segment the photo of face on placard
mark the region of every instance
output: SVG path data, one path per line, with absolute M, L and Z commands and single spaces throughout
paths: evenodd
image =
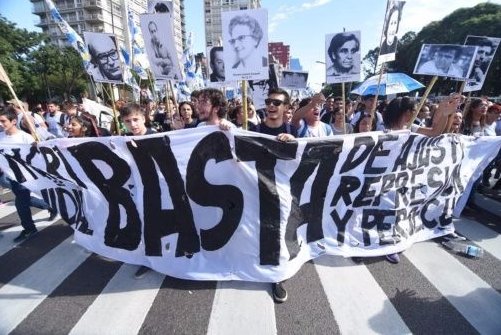
M 209 68 L 210 72 L 209 77 L 209 81 L 212 83 L 221 82 L 225 82 L 225 65 L 224 58 L 223 47 L 219 46 L 214 46 L 216 47 L 208 48 L 207 53 L 209 56 Z
M 326 83 L 335 83 L 360 81 L 360 66 L 361 62 L 360 47 L 360 34 L 359 30 L 354 32 L 342 32 L 342 33 L 326 35 L 325 45 L 326 49 Z
M 173 5 L 172 1 L 148 0 L 148 13 L 158 13 L 171 14 L 173 11 Z
M 459 80 L 466 80 L 469 76 L 476 56 L 477 46 L 468 46 L 444 44 L 424 44 L 422 47 L 414 70 L 414 74 L 429 75 L 448 77 Z
M 122 66 L 117 47 L 116 38 L 113 34 L 102 33 L 84 32 L 84 38 L 91 58 L 89 67 L 87 71 L 92 77 L 95 82 L 118 83 L 123 83 L 123 73 Z
M 397 1 L 389 0 L 388 3 L 385 18 L 380 50 L 380 54 L 378 58 L 378 64 L 382 64 L 384 62 L 389 62 L 395 60 L 395 55 L 398 43 L 398 32 L 402 15 L 402 11 L 405 1 Z
M 307 84 L 308 72 L 296 71 L 282 70 L 280 83 L 280 87 L 285 88 L 301 89 L 306 88 Z
M 501 38 L 497 38 L 482 36 L 469 36 L 466 37 L 465 45 L 477 46 L 478 48 L 472 71 L 469 76 L 469 79 L 465 87 L 464 92 L 476 91 L 481 90 L 491 63 L 497 49 L 501 41 Z
M 225 81 L 248 80 L 260 80 L 268 78 L 268 60 L 267 11 L 264 9 L 255 9 L 251 10 L 231 11 L 221 13 L 223 32 L 223 41 L 225 72 Z
M 180 65 L 175 46 L 174 36 L 173 36 L 171 19 L 170 15 L 162 14 L 142 14 L 140 17 L 141 28 L 144 40 L 146 51 L 151 68 L 156 80 L 180 80 L 182 77 Z

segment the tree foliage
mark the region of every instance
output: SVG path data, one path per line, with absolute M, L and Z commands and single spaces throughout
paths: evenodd
M 0 15 L 0 62 L 4 67 L 12 82 L 17 95 L 22 98 L 32 102 L 44 100 L 54 97 L 67 97 L 71 95 L 77 95 L 86 89 L 86 75 L 83 69 L 80 56 L 71 48 L 62 48 L 49 44 L 47 36 L 37 32 L 30 32 L 25 29 L 17 28 L 15 23 L 10 22 L 4 17 Z M 9 98 L 10 94 L 6 86 L 0 84 L 0 95 L 5 98 Z
M 390 72 L 402 72 L 412 75 L 422 44 L 464 44 L 467 35 L 485 36 L 494 37 L 501 37 L 501 5 L 490 3 L 483 3 L 470 8 L 463 8 L 456 10 L 440 21 L 433 22 L 424 27 L 419 33 L 408 32 L 400 39 L 398 47 L 395 61 L 387 64 Z M 494 58 L 486 78 L 482 91 L 473 93 L 496 96 L 501 94 L 501 78 L 500 74 L 501 66 L 501 49 L 499 49 Z M 461 82 L 440 78 L 431 92 L 441 95 L 450 93 L 458 90 Z M 426 85 L 431 81 L 431 76 L 419 76 L 412 76 L 419 81 Z M 364 59 L 369 57 L 370 52 L 374 53 L 374 49 L 368 53 Z M 403 19 L 405 21 L 405 10 Z

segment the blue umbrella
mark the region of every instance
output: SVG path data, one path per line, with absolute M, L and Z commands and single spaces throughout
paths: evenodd
M 425 87 L 424 85 L 403 73 L 386 73 L 381 76 L 378 95 L 386 95 L 409 92 L 415 90 Z M 351 93 L 361 95 L 376 95 L 377 86 L 379 78 L 379 74 L 369 78 L 351 92 Z

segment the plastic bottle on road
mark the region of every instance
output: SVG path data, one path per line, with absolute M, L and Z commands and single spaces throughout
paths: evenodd
M 457 241 L 451 240 L 449 240 L 441 243 L 447 248 L 457 253 L 461 253 L 472 257 L 476 257 L 478 258 L 482 257 L 484 252 L 482 248 L 473 245 L 465 244 Z

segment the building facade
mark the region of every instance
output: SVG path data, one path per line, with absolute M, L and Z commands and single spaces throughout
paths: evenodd
M 139 15 L 147 12 L 147 0 L 52 0 L 64 20 L 78 33 L 83 37 L 83 31 L 96 32 L 111 33 L 115 35 L 120 44 L 130 50 L 130 42 L 127 19 L 128 19 L 127 8 L 127 3 L 139 28 Z M 59 28 L 52 19 L 44 0 L 30 0 L 33 4 L 33 13 L 40 17 L 40 22 L 36 25 L 41 28 L 43 32 L 50 36 L 52 43 L 62 46 L 66 46 L 66 38 Z M 173 10 L 174 32 L 177 50 L 180 56 L 185 47 L 186 38 L 184 6 L 184 0 L 172 0 L 173 4 Z
M 222 29 L 221 16 L 221 12 L 226 11 L 244 10 L 257 8 L 261 7 L 261 0 L 204 0 L 204 14 L 205 30 L 206 46 L 209 47 L 221 45 Z

